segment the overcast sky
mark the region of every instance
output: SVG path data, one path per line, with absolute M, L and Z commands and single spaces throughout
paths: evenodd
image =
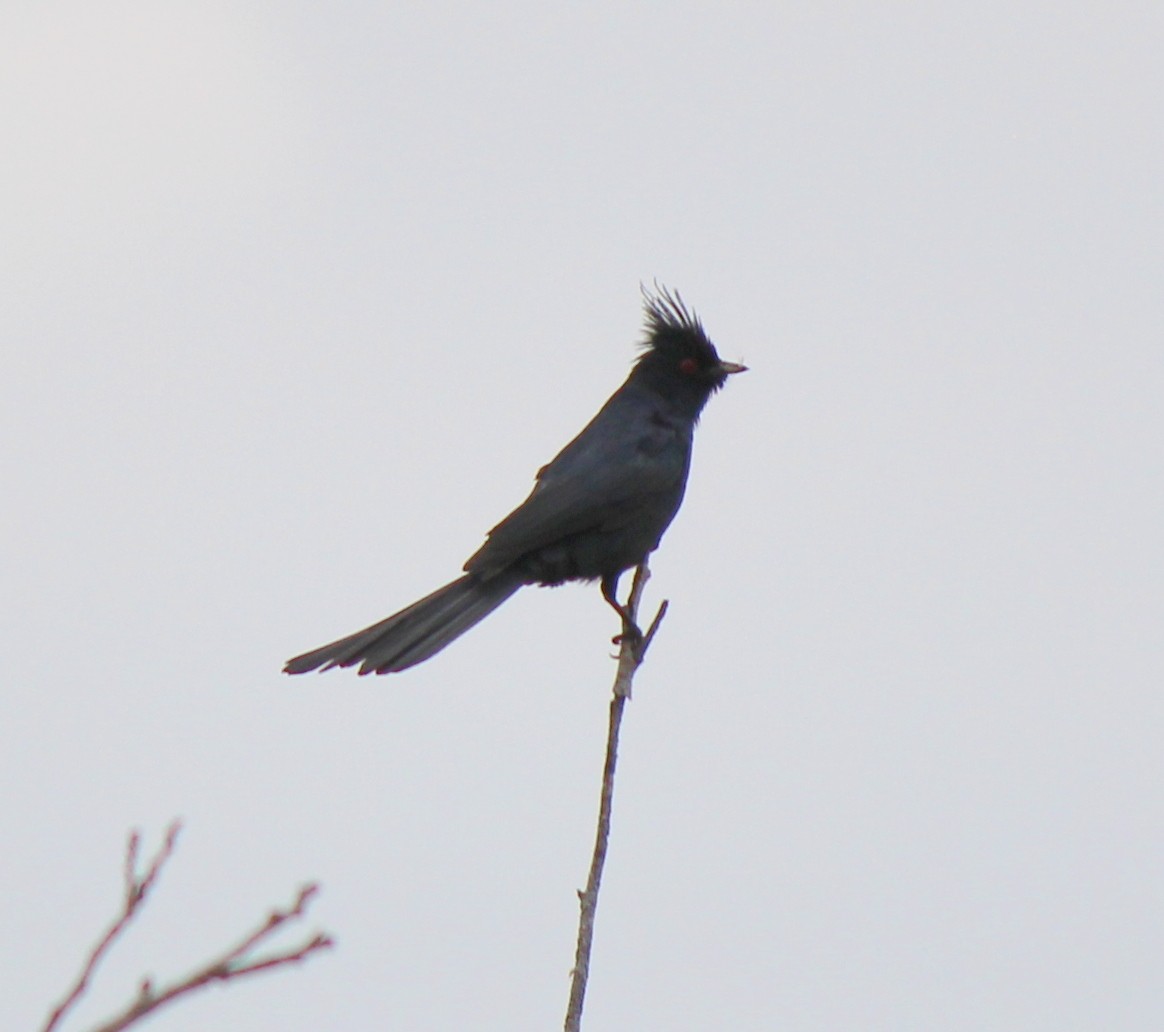
M 125 833 L 187 822 L 180 848 L 147 911 L 100 976 L 76 1030 L 123 1003 L 146 971 L 163 981 L 226 944 L 310 879 L 325 885 L 313 917 L 340 945 L 304 967 L 206 994 L 154 1019 L 157 1030 L 530 1030 L 560 1027 L 592 834 L 616 627 L 595 586 L 527 591 L 430 663 L 391 678 L 280 675 L 284 659 L 381 618 L 446 581 L 625 376 L 641 331 L 639 284 L 659 278 L 695 307 L 724 357 L 749 364 L 705 410 L 685 506 L 654 558 L 649 600 L 672 603 L 626 716 L 613 841 L 598 923 L 586 1028 L 622 1030 L 1138 1030 L 1164 1027 L 1164 488 L 1161 476 L 1164 18 L 1156 4 L 80 4 L 9 2 L 0 18 L 0 229 L 2 634 L 0 1028 L 36 1028 L 119 903 Z

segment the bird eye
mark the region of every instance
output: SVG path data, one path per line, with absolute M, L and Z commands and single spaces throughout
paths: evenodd
M 694 358 L 686 357 L 680 361 L 679 366 L 680 371 L 686 375 L 693 375 L 698 369 L 698 363 Z

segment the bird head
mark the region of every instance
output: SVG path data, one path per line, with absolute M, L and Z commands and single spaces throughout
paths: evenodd
M 712 393 L 720 389 L 729 376 L 746 370 L 747 366 L 722 360 L 696 315 L 688 309 L 679 294 L 656 285 L 655 293 L 643 288 L 646 333 L 642 345 L 644 350 L 637 360 L 631 379 L 641 382 L 669 398 L 692 406 L 696 416 Z

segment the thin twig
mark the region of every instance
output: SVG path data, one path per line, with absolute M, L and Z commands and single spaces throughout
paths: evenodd
M 124 869 L 125 897 L 122 911 L 89 954 L 80 974 L 60 1004 L 56 1007 L 43 1027 L 43 1032 L 54 1032 L 67 1013 L 83 995 L 98 964 L 131 921 L 158 877 L 162 868 L 173 853 L 182 822 L 174 820 L 169 827 L 163 843 L 143 877 L 138 878 L 137 867 L 141 836 L 136 830 L 130 833 Z
M 233 947 L 187 976 L 162 989 L 155 989 L 151 978 L 142 978 L 136 998 L 123 1011 L 98 1026 L 93 1032 L 120 1032 L 155 1010 L 183 995 L 218 981 L 227 981 L 273 968 L 302 961 L 314 952 L 331 947 L 334 943 L 326 934 L 318 933 L 298 946 L 262 957 L 250 956 L 252 950 L 268 940 L 283 925 L 303 917 L 319 886 L 312 884 L 302 888 L 291 906 L 285 910 L 271 912 L 264 921 Z M 123 911 L 91 952 L 78 979 L 60 1005 L 54 1010 L 42 1032 L 54 1032 L 67 1012 L 82 996 L 98 963 L 131 921 L 156 882 L 163 867 L 172 856 L 181 822 L 174 821 L 168 830 L 162 846 L 141 877 L 137 871 L 141 837 L 136 831 L 130 834 L 124 867 L 125 899 Z
M 303 915 L 306 905 L 318 890 L 318 885 L 309 885 L 300 890 L 296 903 L 288 910 L 274 912 L 239 944 L 172 985 L 156 991 L 148 980 L 143 981 L 138 997 L 121 1013 L 95 1028 L 92 1032 L 120 1032 L 145 1016 L 181 996 L 216 982 L 226 982 L 273 968 L 303 961 L 314 952 L 332 947 L 333 942 L 326 934 L 318 933 L 298 946 L 261 958 L 246 958 L 246 954 L 267 939 L 282 925 Z
M 633 677 L 640 666 L 666 612 L 668 603 L 663 601 L 647 632 L 641 639 L 623 634 L 611 701 L 596 840 L 586 889 L 578 892 L 580 912 L 575 962 L 571 975 L 571 991 L 564 1026 L 565 1032 L 580 1032 L 582 1014 L 587 984 L 599 892 L 609 840 L 620 726 L 626 701 L 631 698 Z M 636 570 L 626 609 L 631 624 L 637 623 L 637 612 L 643 591 L 651 574 L 645 560 Z

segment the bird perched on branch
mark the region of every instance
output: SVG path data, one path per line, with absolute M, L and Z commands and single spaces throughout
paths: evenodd
M 581 433 L 538 472 L 534 489 L 525 502 L 489 532 L 485 544 L 464 564 L 464 575 L 399 612 L 359 632 L 289 660 L 283 670 L 290 674 L 360 664 L 359 674 L 398 672 L 428 659 L 487 616 L 523 586 L 599 580 L 603 596 L 622 618 L 624 636 L 641 636 L 616 596 L 620 574 L 642 562 L 657 546 L 680 506 L 688 477 L 694 429 L 704 405 L 731 375 L 746 370 L 743 365 L 721 360 L 699 321 L 677 294 L 661 289 L 653 294 L 644 290 L 646 333 L 643 348 L 628 377 Z

